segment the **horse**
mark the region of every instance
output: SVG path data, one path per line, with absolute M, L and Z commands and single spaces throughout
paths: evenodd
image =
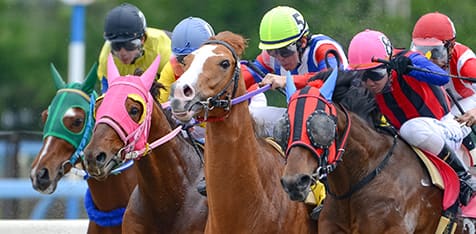
M 43 145 L 33 162 L 31 168 L 30 178 L 34 189 L 41 193 L 50 194 L 55 191 L 58 181 L 76 165 L 81 159 L 81 153 L 91 134 L 90 128 L 94 121 L 92 117 L 91 106 L 95 103 L 89 103 L 97 97 L 94 91 L 94 86 L 97 79 L 96 74 L 96 65 L 92 68 L 84 82 L 65 83 L 55 67 L 51 64 L 51 70 L 55 85 L 58 90 L 47 110 L 42 111 L 42 120 L 45 125 L 43 131 Z M 102 233 L 121 233 L 121 223 L 123 214 L 131 193 L 136 184 L 136 177 L 133 170 L 127 170 L 122 173 L 102 181 L 87 179 L 88 190 L 85 200 L 86 210 L 90 219 L 87 232 L 91 234 Z
M 213 37 L 199 48 L 184 59 L 185 67 L 185 72 L 172 86 L 171 98 L 170 103 L 174 117 L 181 121 L 186 122 L 195 117 L 199 120 L 206 121 L 205 152 L 205 177 L 207 181 L 207 192 L 209 212 L 205 233 L 315 233 L 317 223 L 311 220 L 309 213 L 312 208 L 300 203 L 290 201 L 280 187 L 279 179 L 284 167 L 284 159 L 278 150 L 262 138 L 256 136 L 253 121 L 248 109 L 247 101 L 232 104 L 232 98 L 246 94 L 245 82 L 241 77 L 239 59 L 246 47 L 246 41 L 242 36 L 225 30 Z
M 154 81 L 160 59 L 159 56 L 141 76 L 120 76 L 110 54 L 108 61 L 108 77 L 110 85 L 103 99 L 98 101 L 96 105 L 96 123 L 90 142 L 85 150 L 85 165 L 92 177 L 104 178 L 108 176 L 112 168 L 128 160 L 134 159 L 134 168 L 138 177 L 138 186 L 131 195 L 129 204 L 124 215 L 123 228 L 123 233 L 203 233 L 207 216 L 207 207 L 206 198 L 202 196 L 196 191 L 195 186 L 202 177 L 202 163 L 193 145 L 181 135 L 181 126 L 177 126 L 161 106 L 153 98 L 149 91 Z
M 275 136 L 286 151 L 287 162 L 281 179 L 282 185 L 291 200 L 304 201 L 313 182 L 319 180 L 326 185 L 327 195 L 319 219 L 318 233 L 435 233 L 436 228 L 447 228 L 439 225 L 444 209 L 453 209 L 457 195 L 445 206 L 442 201 L 444 193 L 441 189 L 433 185 L 429 174 L 410 146 L 395 134 L 389 134 L 379 131 L 363 118 L 352 111 L 358 112 L 367 102 L 359 102 L 359 96 L 351 94 L 349 98 L 354 100 L 353 107 L 347 109 L 342 100 L 334 100 L 329 88 L 334 86 L 326 81 L 322 88 L 306 87 L 297 92 L 291 97 L 287 112 L 278 122 Z M 349 76 L 356 76 L 351 71 L 327 72 L 328 80 L 348 80 Z M 463 217 L 457 217 L 457 232 L 474 230 L 474 224 L 463 223 Z

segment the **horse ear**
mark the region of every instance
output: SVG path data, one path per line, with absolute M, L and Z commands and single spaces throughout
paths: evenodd
M 112 84 L 112 80 L 120 76 L 119 72 L 114 62 L 114 60 L 112 54 L 110 53 L 108 57 L 107 64 L 107 77 L 109 85 L 111 82 Z
M 141 80 L 144 85 L 147 89 L 150 89 L 153 83 L 156 76 L 157 72 L 160 62 L 160 55 L 157 55 L 157 56 L 154 61 L 149 67 L 141 76 Z
M 294 83 L 294 81 L 292 77 L 290 72 L 288 71 L 287 70 L 286 77 L 286 85 L 285 90 L 287 103 L 289 104 L 290 99 L 292 95 L 296 92 L 296 87 Z
M 61 89 L 66 87 L 66 84 L 57 70 L 53 64 L 54 63 L 50 63 L 50 68 L 53 78 L 55 85 L 57 89 Z
M 82 85 L 81 90 L 82 90 L 86 93 L 90 94 L 94 89 L 97 79 L 97 63 L 94 63 L 89 72 L 84 83 Z
M 329 76 L 325 81 L 320 89 L 320 92 L 321 94 L 327 101 L 332 102 L 332 98 L 333 94 L 336 84 L 337 79 L 338 71 L 337 67 L 335 67 L 332 72 Z

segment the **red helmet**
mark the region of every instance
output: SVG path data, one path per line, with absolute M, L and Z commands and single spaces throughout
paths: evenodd
M 414 27 L 412 35 L 412 42 L 417 45 L 428 46 L 432 46 L 442 44 L 447 41 L 454 39 L 456 36 L 456 32 L 453 23 L 449 17 L 445 15 L 437 12 L 426 14 L 419 18 Z

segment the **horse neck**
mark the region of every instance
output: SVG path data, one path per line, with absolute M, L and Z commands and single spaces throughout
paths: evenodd
M 239 165 L 247 166 L 250 164 L 256 164 L 258 150 L 259 148 L 258 142 L 253 127 L 253 121 L 246 102 L 242 102 L 231 107 L 230 113 L 225 119 L 220 121 L 208 122 L 206 128 L 206 145 L 205 149 L 206 157 L 206 163 L 220 164 L 224 167 L 220 167 L 215 169 L 223 169 L 223 171 L 229 171 L 231 168 L 235 168 Z
M 351 119 L 351 124 L 350 131 L 345 148 L 345 152 L 342 156 L 342 161 L 338 163 L 336 169 L 328 175 L 328 180 L 331 191 L 337 194 L 347 193 L 349 188 L 357 183 L 375 168 L 384 158 L 392 143 L 392 138 L 386 135 L 379 133 L 369 126 L 368 123 L 353 113 L 349 112 L 349 116 Z M 338 133 L 343 134 L 347 125 L 347 121 L 343 113 L 339 108 L 338 113 Z
M 86 181 L 88 185 L 92 199 L 97 209 L 103 211 L 109 211 L 120 208 L 124 208 L 127 206 L 130 195 L 137 183 L 137 182 L 134 170 L 128 169 L 117 175 L 110 175 L 107 179 L 103 181 L 99 181 L 95 179 L 91 178 Z
M 240 211 L 246 209 L 245 202 L 240 203 L 240 201 L 257 200 L 257 194 L 265 193 L 265 191 L 273 191 L 269 188 L 276 186 L 279 190 L 279 176 L 284 165 L 279 157 L 279 153 L 263 141 L 259 141 L 255 135 L 252 118 L 249 112 L 247 102 L 243 102 L 232 106 L 231 111 L 225 120 L 214 122 L 208 122 L 206 128 L 205 161 L 205 175 L 207 179 L 207 190 L 210 209 L 216 208 L 213 204 L 215 200 L 212 198 L 228 200 L 232 197 L 234 202 L 238 204 Z M 276 178 L 276 181 L 270 181 L 270 178 Z M 232 188 L 224 185 L 233 184 Z M 247 207 L 254 210 L 258 207 Z M 235 200 L 236 197 L 240 197 L 239 201 Z
M 148 155 L 144 156 L 135 163 L 138 174 L 138 182 L 140 191 L 146 195 L 150 195 L 149 199 L 153 200 L 157 200 L 160 206 L 171 205 L 177 205 L 184 197 L 185 189 L 194 187 L 195 180 L 199 177 L 200 169 L 200 161 L 193 148 L 182 136 L 175 136 L 169 141 L 152 150 Z M 155 103 L 152 115 L 150 134 L 147 140 L 149 144 L 164 136 L 173 130 L 164 113 Z M 156 199 L 153 198 L 159 197 L 170 200 L 168 201 Z

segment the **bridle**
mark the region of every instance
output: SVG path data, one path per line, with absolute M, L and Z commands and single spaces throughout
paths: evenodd
M 212 119 L 214 118 L 209 118 L 208 113 L 215 108 L 221 108 L 226 111 L 230 111 L 232 104 L 232 99 L 235 97 L 238 86 L 238 83 L 240 75 L 240 60 L 236 52 L 232 46 L 227 43 L 223 41 L 217 40 L 211 40 L 204 43 L 204 45 L 211 44 L 217 44 L 222 45 L 228 49 L 232 54 L 233 58 L 235 61 L 235 65 L 232 77 L 222 90 L 215 95 L 209 98 L 205 101 L 201 101 L 200 104 L 202 105 L 204 112 L 204 117 L 198 117 L 199 120 L 204 121 L 217 120 L 221 120 L 224 118 Z M 231 85 L 233 88 L 231 92 L 232 93 L 228 93 L 227 89 L 228 90 Z

